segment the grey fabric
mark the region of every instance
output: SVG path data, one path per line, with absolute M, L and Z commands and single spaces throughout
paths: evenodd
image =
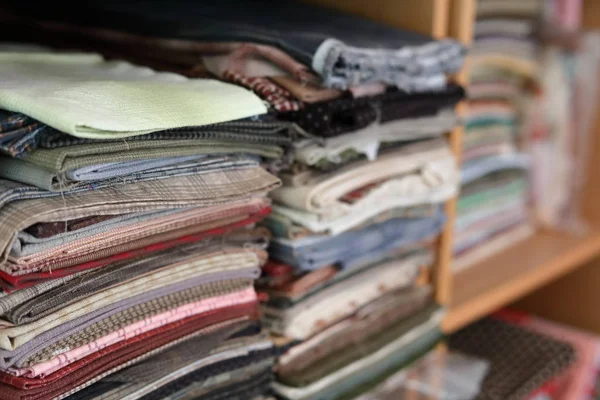
M 0 176 L 12 180 L 35 186 L 49 191 L 62 192 L 75 190 L 91 186 L 95 188 L 155 180 L 187 175 L 207 173 L 219 170 L 237 169 L 257 166 L 257 161 L 241 156 L 235 156 L 221 155 L 223 156 L 201 157 L 194 161 L 192 160 L 175 165 L 157 166 L 164 158 L 110 163 L 114 166 L 122 166 L 122 169 L 114 168 L 111 173 L 97 174 L 98 179 L 93 179 L 95 174 L 88 173 L 88 180 L 81 182 L 69 179 L 68 175 L 72 173 L 77 174 L 80 169 L 69 170 L 64 172 L 56 172 L 20 159 L 13 159 L 0 157 Z M 137 163 L 138 168 L 150 167 L 148 169 L 138 170 L 128 167 L 127 163 Z M 99 166 L 106 166 L 107 163 L 85 167 L 93 170 Z
M 25 231 L 19 233 L 10 253 L 11 257 L 24 257 L 79 239 L 91 236 L 124 226 L 149 221 L 153 219 L 184 212 L 189 209 L 185 208 L 183 209 L 178 209 L 144 213 L 130 213 L 112 218 L 106 221 L 101 222 L 73 231 L 63 233 L 47 238 L 38 238 Z

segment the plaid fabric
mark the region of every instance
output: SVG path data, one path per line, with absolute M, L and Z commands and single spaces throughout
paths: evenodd
M 91 400 L 118 400 L 131 393 L 138 388 L 143 387 L 154 375 L 156 369 L 157 378 L 169 372 L 159 367 L 161 365 L 160 360 L 178 360 L 180 356 L 184 358 L 191 354 L 195 355 L 196 360 L 200 360 L 210 353 L 210 349 L 217 349 L 232 340 L 234 336 L 238 337 L 256 336 L 254 330 L 255 326 L 249 322 L 244 324 L 240 323 L 211 332 L 206 332 L 185 342 L 173 347 L 165 352 L 108 376 L 85 389 L 72 395 L 69 399 L 74 400 L 82 399 Z M 138 369 L 148 371 L 148 375 L 135 374 Z M 131 380 L 130 376 L 135 376 L 135 380 Z
M 0 110 L 0 152 L 13 157 L 20 157 L 36 147 L 36 139 L 52 129 L 49 127 L 23 114 Z
M 150 273 L 156 270 L 161 270 L 180 263 L 189 262 L 205 255 L 209 255 L 214 251 L 228 248 L 215 244 L 204 246 L 200 245 L 171 249 L 155 255 L 116 263 L 88 273 L 36 297 L 20 304 L 6 313 L 4 318 L 15 324 L 25 324 L 36 320 L 50 313 L 95 293 Z
M 29 354 L 14 364 L 18 367 L 23 368 L 46 361 L 67 350 L 76 348 L 118 330 L 123 327 L 180 306 L 207 298 L 237 291 L 251 287 L 253 281 L 249 279 L 233 279 L 225 282 L 211 282 L 152 300 L 130 308 L 101 320 L 94 324 L 72 334 L 53 343 L 49 343 L 38 351 Z
M 201 286 L 208 283 L 226 280 L 247 279 L 254 279 L 258 274 L 256 268 L 245 268 L 239 270 L 215 273 L 208 275 L 200 276 L 146 292 L 139 295 L 112 303 L 41 333 L 31 340 L 14 350 L 0 350 L 0 362 L 3 367 L 17 365 L 31 354 L 43 350 L 46 346 L 75 334 L 111 316 L 124 312 L 130 309 L 161 298 Z
M 263 251 L 253 249 L 237 250 L 232 249 L 224 253 L 217 253 L 212 256 L 179 265 L 144 276 L 122 285 L 117 286 L 87 297 L 29 324 L 13 326 L 0 330 L 0 347 L 9 350 L 13 350 L 45 331 L 109 304 L 138 295 L 147 291 L 166 286 L 205 274 L 220 271 L 257 267 L 262 259 L 266 259 L 266 254 L 259 254 Z
M 89 257 L 84 260 L 70 260 L 74 262 L 66 265 L 75 265 L 69 268 L 57 262 L 52 263 L 54 267 L 59 269 L 40 272 L 28 272 L 22 275 L 12 275 L 0 270 L 0 283 L 5 291 L 12 291 L 31 286 L 45 280 L 54 279 L 91 269 L 99 268 L 114 262 L 130 259 L 142 255 L 147 255 L 177 246 L 196 242 L 220 235 L 232 233 L 236 234 L 235 229 L 241 228 L 257 222 L 265 215 L 269 213 L 270 209 L 266 208 L 261 211 L 233 223 L 220 223 L 217 228 L 191 233 L 178 232 L 173 238 L 167 238 L 160 234 L 157 242 L 140 240 L 134 243 L 114 248 L 107 255 L 104 251 Z M 221 236 L 222 242 L 227 242 Z M 86 260 L 92 258 L 92 261 Z
M 25 232 L 37 238 L 49 238 L 66 232 L 70 232 L 79 230 L 96 224 L 102 222 L 115 218 L 117 216 L 109 215 L 104 216 L 94 216 L 81 218 L 73 220 L 56 222 L 51 222 L 39 223 L 25 229 Z
M 251 90 L 269 103 L 272 108 L 278 112 L 295 111 L 300 110 L 303 106 L 302 102 L 296 100 L 290 92 L 267 78 L 259 77 L 247 77 L 233 71 L 227 70 L 223 72 L 222 77 L 225 80 L 247 88 Z
M 158 354 L 153 350 L 164 351 L 169 346 L 176 344 L 176 340 L 189 336 L 201 329 L 213 324 L 251 315 L 255 305 L 250 304 L 228 308 L 217 313 L 210 313 L 185 319 L 105 348 L 44 378 L 36 379 L 16 377 L 0 374 L 1 385 L 0 390 L 6 400 L 26 399 L 33 400 L 47 400 L 69 393 L 76 388 L 81 388 L 92 383 L 109 371 L 113 373 L 128 366 L 127 362 L 134 360 L 139 361 L 151 355 Z
M 186 140 L 171 140 L 167 141 L 155 140 L 148 141 L 144 140 L 134 141 L 123 140 L 119 142 L 85 144 L 53 149 L 39 149 L 31 153 L 23 159 L 27 162 L 52 172 L 63 172 L 88 166 L 125 161 L 207 154 L 233 154 L 237 153 L 252 154 L 268 158 L 279 158 L 284 154 L 280 146 L 264 144 L 242 143 L 237 144 L 221 141 L 201 141 L 188 139 Z
M 203 299 L 193 303 L 189 303 L 126 326 L 97 339 L 80 347 L 69 349 L 57 355 L 51 359 L 24 369 L 11 368 L 7 372 L 16 376 L 37 377 L 42 378 L 108 346 L 140 335 L 174 322 L 193 316 L 218 311 L 235 305 L 251 303 L 255 305 L 256 297 L 254 290 L 251 286 L 243 290 Z
M 80 218 L 90 215 L 102 215 L 131 212 L 139 212 L 148 210 L 218 204 L 246 197 L 268 191 L 279 184 L 279 180 L 258 167 L 236 171 L 224 171 L 195 176 L 180 177 L 162 181 L 155 181 L 104 189 L 78 195 L 13 203 L 6 206 L 0 216 L 0 224 L 3 228 L 0 238 L 0 247 L 6 260 L 8 250 L 14 241 L 16 233 L 31 225 L 44 220 L 59 220 Z
M 171 232 L 181 232 L 190 227 L 196 231 L 209 229 L 216 226 L 217 222 L 223 222 L 230 218 L 243 219 L 246 215 L 256 213 L 269 204 L 264 198 L 252 198 L 244 203 L 240 202 L 204 207 L 170 210 L 166 213 L 155 213 L 139 220 L 129 219 L 129 224 L 108 224 L 101 229 L 93 229 L 88 232 L 71 234 L 65 233 L 54 239 L 40 241 L 28 242 L 24 234 L 20 233 L 11 250 L 9 258 L 12 264 L 31 265 L 47 260 L 54 261 L 66 257 L 81 256 L 139 240 Z
M 39 283 L 39 284 L 10 293 L 8 293 L 4 296 L 0 298 L 0 315 L 4 314 L 8 311 L 21 304 L 25 303 L 29 300 L 49 291 L 54 288 L 59 287 L 82 275 L 85 272 L 79 272 L 67 276 Z
M 129 367 L 152 357 L 177 345 L 185 343 L 186 341 L 200 336 L 205 337 L 218 331 L 219 330 L 239 327 L 240 330 L 245 326 L 254 322 L 245 317 L 232 318 L 228 321 L 213 324 L 199 329 L 195 332 L 189 334 L 160 347 L 156 348 L 141 355 L 123 362 L 123 363 L 99 374 L 66 392 L 56 397 L 56 399 L 62 399 L 74 394 L 90 386 L 106 377 L 111 375 L 125 368 Z

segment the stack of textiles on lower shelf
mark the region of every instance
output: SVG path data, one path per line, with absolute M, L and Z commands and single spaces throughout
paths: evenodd
M 464 96 L 464 89 L 447 79 L 462 66 L 465 48 L 453 40 L 439 40 L 386 27 L 364 19 L 297 2 L 257 0 L 251 6 L 261 12 L 245 12 L 247 1 L 227 0 L 200 7 L 187 0 L 167 2 L 141 1 L 133 7 L 120 1 L 86 2 L 85 19 L 69 20 L 69 15 L 44 7 L 24 10 L 15 4 L 17 14 L 34 14 L 35 18 L 17 19 L 19 26 L 28 26 L 27 34 L 50 43 L 73 48 L 84 47 L 190 77 L 208 74 L 251 90 L 265 101 L 274 122 L 292 132 L 291 146 L 269 170 L 277 172 L 284 185 L 270 193 L 273 212 L 259 225 L 270 230 L 269 261 L 264 265 L 257 287 L 261 301 L 262 320 L 278 350 L 274 395 L 282 399 L 325 400 L 360 394 L 361 385 L 382 379 L 428 351 L 442 338 L 440 326 L 444 311 L 436 304 L 430 273 L 436 255 L 434 243 L 446 222 L 442 204 L 458 194 L 459 174 L 455 159 L 442 135 L 459 124 L 453 108 Z M 152 365 L 130 374 L 101 380 L 101 384 L 129 381 Z
M 477 7 L 477 20 L 475 26 L 475 39 L 469 55 L 472 63 L 470 82 L 468 88 L 469 105 L 465 117 L 465 131 L 461 196 L 458 203 L 454 245 L 456 260 L 453 269 L 461 270 L 533 234 L 528 208 L 528 171 L 530 167 L 530 157 L 524 151 L 524 121 L 527 117 L 527 99 L 533 95 L 527 90 L 527 83 L 537 76 L 536 59 L 537 42 L 534 37 L 534 31 L 543 3 L 537 0 L 479 0 Z
M 95 54 L 45 52 L 33 49 L 0 53 L 0 149 L 0 256 L 0 398 L 6 400 L 79 399 L 185 398 L 205 396 L 212 398 L 259 398 L 270 391 L 275 348 L 261 328 L 254 283 L 267 259 L 268 231 L 255 225 L 271 210 L 266 193 L 280 185 L 279 179 L 265 171 L 259 164 L 278 164 L 296 131 L 292 125 L 263 118 L 266 108 L 257 96 L 238 87 L 213 80 L 190 79 L 170 73 L 160 73 L 119 61 L 107 61 Z

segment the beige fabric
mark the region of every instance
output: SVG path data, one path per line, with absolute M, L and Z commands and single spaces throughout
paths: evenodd
M 61 324 L 118 301 L 133 297 L 142 293 L 179 282 L 205 273 L 255 267 L 265 261 L 267 256 L 263 250 L 233 248 L 224 252 L 219 252 L 209 255 L 204 255 L 198 259 L 180 264 L 168 269 L 157 272 L 95 294 L 81 301 L 77 302 L 32 323 L 18 326 L 8 326 L 0 330 L 0 348 L 8 350 L 14 350 L 34 337 Z
M 349 213 L 353 209 L 363 207 L 370 199 L 379 196 L 378 192 L 394 192 L 394 194 L 415 197 L 433 187 L 450 180 L 458 182 L 458 173 L 454 159 L 447 145 L 443 139 L 435 139 L 429 141 L 408 145 L 400 149 L 386 153 L 373 162 L 363 162 L 357 163 L 328 174 L 315 174 L 309 178 L 306 185 L 297 187 L 282 187 L 273 191 L 270 197 L 286 206 L 319 214 L 325 214 L 332 218 Z M 339 200 L 344 195 L 367 185 L 381 182 L 388 181 L 356 203 L 350 205 Z

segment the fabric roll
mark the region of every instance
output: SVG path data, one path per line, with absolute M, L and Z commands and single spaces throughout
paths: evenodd
M 264 105 L 255 95 L 232 85 L 210 80 L 190 80 L 175 74 L 157 73 L 146 68 L 136 67 L 125 62 L 105 61 L 97 54 L 75 54 L 2 52 L 0 56 L 2 60 L 3 96 L 0 100 L 0 106 L 5 109 L 23 113 L 63 132 L 87 138 L 125 137 L 185 126 L 199 126 L 248 117 L 266 112 Z M 189 108 L 180 106 L 185 103 Z

